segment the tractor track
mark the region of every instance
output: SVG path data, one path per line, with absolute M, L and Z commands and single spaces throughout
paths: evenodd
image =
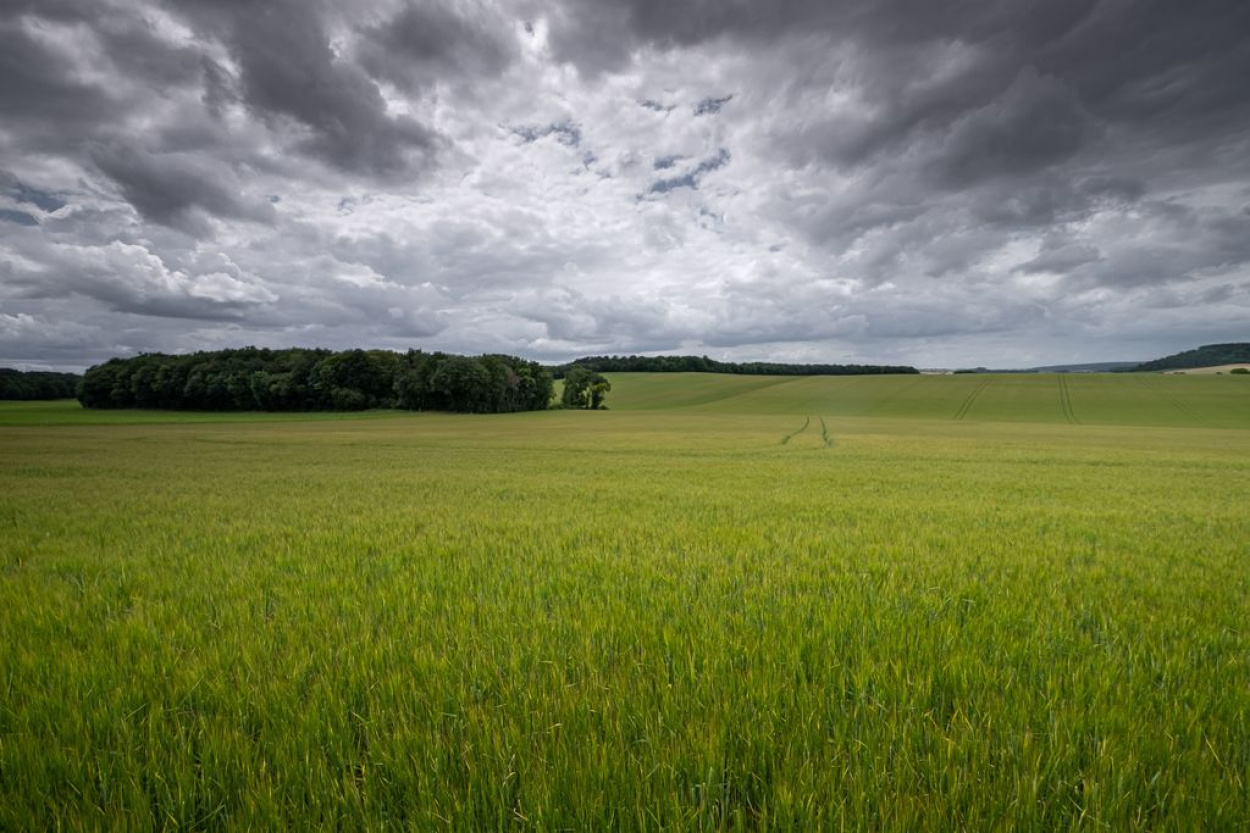
M 826 449 L 834 447 L 834 441 L 829 432 L 824 418 L 823 416 L 819 418 L 821 429 L 822 440 Z
M 825 449 L 834 448 L 835 441 L 829 430 L 828 426 L 823 416 L 817 416 L 820 426 L 820 437 Z M 808 416 L 801 427 L 795 431 L 786 435 L 781 439 L 780 444 L 784 446 L 789 444 L 790 441 L 797 436 L 806 432 L 813 424 L 812 417 Z
M 1066 376 L 1061 375 L 1058 377 L 1059 383 L 1060 395 L 1061 403 L 1064 415 L 1068 423 L 1073 424 L 1081 424 L 1080 420 L 1076 415 L 1072 404 L 1070 390 Z
M 990 385 L 991 380 L 987 378 L 976 387 L 963 402 L 953 418 L 956 422 L 964 420 L 973 405 L 982 392 Z
M 1190 407 L 1169 392 L 1160 388 L 1144 374 L 1129 374 L 1150 392 L 1170 405 L 1179 413 L 1183 415 L 1198 425 L 1218 428 L 1225 427 L 1220 423 L 1211 419 Z
M 811 420 L 809 416 L 798 430 L 784 436 L 780 442 L 781 445 L 787 445 L 792 438 L 804 432 L 809 426 Z

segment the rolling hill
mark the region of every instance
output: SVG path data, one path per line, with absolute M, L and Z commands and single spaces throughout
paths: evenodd
M 1197 348 L 1143 363 L 1131 368 L 1132 371 L 1158 371 L 1180 369 L 1202 368 L 1246 363 L 1250 361 L 1250 343 L 1207 344 Z
M 920 376 L 836 377 L 731 376 L 690 373 L 608 373 L 613 389 L 607 400 L 612 411 L 680 411 L 708 414 L 763 415 L 786 414 L 988 422 L 1052 423 L 1250 428 L 1250 384 L 1244 376 L 1155 376 L 1120 374 L 1032 374 Z

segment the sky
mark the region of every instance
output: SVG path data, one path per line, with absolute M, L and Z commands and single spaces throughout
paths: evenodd
M 0 365 L 77 370 L 114 356 L 260 345 L 502 352 L 553 363 L 588 354 L 682 353 L 723 359 L 1003 367 L 1152 358 L 1207 343 L 1250 340 L 1250 6 L 1243 0 L 770 0 L 360 0 L 0 0 Z

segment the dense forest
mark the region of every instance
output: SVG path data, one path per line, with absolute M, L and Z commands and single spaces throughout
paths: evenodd
M 556 378 L 561 378 L 576 366 L 597 372 L 701 372 L 752 375 L 853 375 L 876 374 L 918 374 L 918 369 L 908 366 L 813 364 L 793 364 L 770 362 L 722 362 L 703 356 L 596 356 L 579 358 L 554 370 Z
M 1250 362 L 1250 343 L 1227 343 L 1206 345 L 1159 359 L 1143 363 L 1126 369 L 1131 372 L 1144 371 L 1155 371 L 1209 367 L 1230 364 Z
M 48 400 L 72 398 L 76 395 L 77 386 L 82 378 L 79 374 L 42 371 L 33 371 L 25 372 L 8 368 L 0 368 L 0 400 Z
M 77 395 L 84 408 L 142 408 L 221 411 L 343 411 L 384 408 L 482 413 L 495 413 L 547 409 L 554 391 L 550 370 L 536 363 L 505 355 L 465 356 L 414 351 L 403 354 L 382 350 L 354 350 L 339 352 L 316 349 L 271 349 L 247 348 L 181 355 L 147 354 L 127 359 L 114 359 L 87 370 Z

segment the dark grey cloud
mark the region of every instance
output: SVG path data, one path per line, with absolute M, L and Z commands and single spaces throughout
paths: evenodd
M 418 93 L 439 82 L 463 78 L 498 77 L 518 57 L 517 40 L 508 29 L 513 22 L 496 7 L 489 4 L 467 3 L 454 7 L 437 3 L 405 2 L 394 16 L 365 29 L 360 50 L 362 67 L 377 77 Z
M 436 132 L 407 116 L 391 114 L 375 81 L 360 67 L 335 54 L 326 31 L 312 5 L 294 2 L 269 2 L 259 6 L 248 6 L 235 13 L 226 37 L 230 51 L 240 68 L 240 84 L 243 101 L 263 119 L 294 121 L 298 135 L 295 146 L 345 171 L 383 176 L 402 174 L 430 165 L 440 141 Z
M 1081 150 L 1096 127 L 1074 94 L 1053 78 L 1041 78 L 1032 68 L 1026 68 L 1000 97 L 960 119 L 941 140 L 934 166 L 935 177 L 944 186 L 960 190 L 979 181 L 1001 177 L 1024 177 L 1067 160 Z
M 92 33 L 102 52 L 117 74 L 132 79 L 144 79 L 159 87 L 186 86 L 198 83 L 203 69 L 203 53 L 199 46 L 169 41 L 159 33 L 152 17 L 141 13 L 121 13 L 106 6 L 106 14 L 85 5 L 82 9 L 82 20 L 90 23 Z
M 277 214 L 267 198 L 247 197 L 235 176 L 221 165 L 209 167 L 193 156 L 175 153 L 155 154 L 120 146 L 105 146 L 92 149 L 91 157 L 98 169 L 116 183 L 125 199 L 148 221 L 181 229 L 202 237 L 211 231 L 205 227 L 205 216 L 272 224 Z
M 1078 267 L 1097 261 L 1101 256 L 1099 249 L 1087 243 L 1076 242 L 1056 236 L 1046 238 L 1039 254 L 1032 259 L 1015 267 L 1017 271 L 1029 274 L 1048 273 L 1065 274 Z
M 1250 76 L 1250 51 L 1243 45 L 1250 28 L 1250 7 L 1236 0 L 1204 0 L 1180 10 L 1168 0 L 1091 3 L 1081 0 L 1041 3 L 1030 0 L 975 0 L 952 5 L 910 0 L 784 0 L 768 4 L 724 2 L 655 3 L 650 0 L 593 0 L 567 5 L 552 21 L 555 53 L 591 73 L 616 68 L 633 51 L 645 47 L 669 51 L 727 40 L 761 53 L 807 41 L 826 53 L 830 43 L 851 46 L 856 56 L 844 78 L 812 73 L 797 63 L 782 66 L 784 88 L 849 84 L 861 90 L 871 107 L 855 123 L 832 125 L 827 135 L 831 147 L 812 150 L 850 164 L 882 148 L 893 150 L 978 115 L 956 132 L 948 176 L 970 167 L 974 173 L 1009 164 L 1013 138 L 1026 141 L 1019 161 L 1036 166 L 1064 159 L 1096 135 L 1097 126 L 1122 124 L 1162 136 L 1244 128 L 1250 116 L 1250 102 L 1241 79 Z M 617 49 L 586 49 L 604 30 L 618 33 Z M 983 167 L 975 164 L 975 147 L 984 147 L 992 158 Z M 946 62 L 934 60 L 933 52 L 947 52 Z
M 8 209 L 0 209 L 0 221 L 7 222 L 29 227 L 39 225 L 38 220 L 27 212 Z
M 1132 221 L 1119 221 L 1126 226 L 1123 233 L 1103 243 L 1100 257 L 1069 265 L 1063 271 L 1068 285 L 1076 289 L 1095 287 L 1124 288 L 1193 284 L 1207 277 L 1250 266 L 1250 216 L 1240 211 L 1213 207 L 1195 208 L 1175 200 L 1149 202 L 1137 206 Z
M 0 110 L 4 115 L 4 132 L 19 130 L 43 141 L 59 145 L 108 118 L 118 105 L 114 92 L 104 86 L 75 77 L 57 46 L 38 36 L 34 27 L 27 19 L 6 15 L 4 8 L 0 10 Z

